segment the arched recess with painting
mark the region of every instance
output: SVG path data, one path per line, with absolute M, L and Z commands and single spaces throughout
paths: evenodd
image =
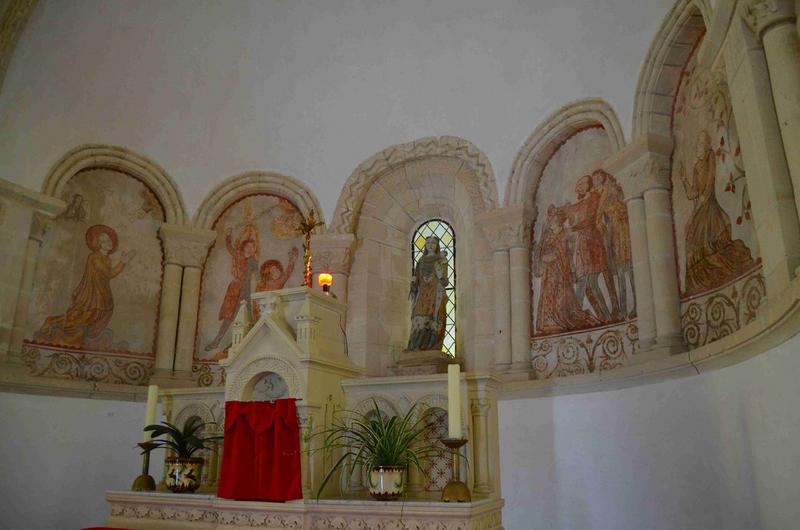
M 171 178 L 155 163 L 123 147 L 90 144 L 71 150 L 56 163 L 43 184 L 42 193 L 63 200 L 68 206 L 41 235 L 41 247 L 27 309 L 23 361 L 31 374 L 50 378 L 136 385 L 146 383 L 153 369 L 158 325 L 160 293 L 162 289 L 163 253 L 158 231 L 163 223 L 184 223 L 185 215 L 181 198 Z
M 410 324 L 409 288 L 412 238 L 416 229 L 430 219 L 443 219 L 452 227 L 459 245 L 455 265 L 459 280 L 456 296 L 459 302 L 456 318 L 456 351 L 470 369 L 489 368 L 492 336 L 491 319 L 491 294 L 484 289 L 472 289 L 478 278 L 491 278 L 491 255 L 485 238 L 475 225 L 475 215 L 497 208 L 496 185 L 491 167 L 484 154 L 468 141 L 453 137 L 431 137 L 387 148 L 359 165 L 348 180 L 337 205 L 329 233 L 340 234 L 353 233 L 355 240 L 348 289 L 348 337 L 351 360 L 367 369 L 369 375 L 387 375 L 399 354 L 408 344 Z
M 516 159 L 506 197 L 508 205 L 523 204 L 536 213 L 532 230 L 531 263 L 532 363 L 536 379 L 589 373 L 612 369 L 626 364 L 637 349 L 636 303 L 631 262 L 629 228 L 622 187 L 615 176 L 603 170 L 603 162 L 625 145 L 614 110 L 602 100 L 588 99 L 571 103 L 549 117 L 531 136 L 521 149 Z
M 298 224 L 313 211 L 323 221 L 320 206 L 314 194 L 299 181 L 291 177 L 269 172 L 250 172 L 227 179 L 204 200 L 194 218 L 194 228 L 214 230 L 217 236 L 209 249 L 203 269 L 194 351 L 193 372 L 199 386 L 216 386 L 224 384 L 224 374 L 217 361 L 226 357 L 231 341 L 231 325 L 241 304 L 245 303 L 253 319 L 257 318 L 258 308 L 252 303 L 247 304 L 253 292 L 300 286 L 303 280 L 303 241 L 297 230 Z

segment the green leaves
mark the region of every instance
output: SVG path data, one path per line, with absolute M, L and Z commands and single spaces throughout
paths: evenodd
M 179 458 L 190 458 L 197 450 L 207 449 L 211 448 L 209 442 L 222 439 L 222 436 L 214 436 L 202 437 L 198 436 L 198 431 L 202 429 L 207 423 L 202 422 L 199 418 L 195 417 L 187 421 L 184 426 L 183 430 L 168 422 L 163 421 L 161 425 L 155 424 L 146 426 L 143 430 L 147 432 L 152 432 L 152 439 L 151 441 L 155 443 L 157 448 L 168 448 L 173 450 Z M 166 436 L 160 440 L 158 436 Z
M 424 474 L 424 463 L 438 452 L 440 448 L 435 445 L 423 443 L 424 433 L 431 428 L 429 409 L 415 418 L 416 404 L 412 405 L 402 417 L 394 416 L 387 418 L 380 410 L 375 400 L 373 400 L 373 409 L 364 414 L 344 410 L 341 417 L 333 422 L 331 428 L 312 434 L 309 438 L 322 437 L 323 442 L 321 447 L 311 451 L 326 450 L 330 451 L 341 450 L 342 454 L 333 464 L 326 474 L 317 492 L 317 499 L 337 470 L 343 471 L 348 477 L 359 469 L 370 470 L 379 466 L 395 466 L 407 468 L 412 465 Z

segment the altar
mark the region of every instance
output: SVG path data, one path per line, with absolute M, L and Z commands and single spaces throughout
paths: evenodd
M 310 530 L 403 530 L 407 529 L 464 530 L 500 530 L 503 501 L 499 499 L 482 499 L 467 503 L 454 504 L 428 501 L 392 501 L 323 499 L 319 501 L 307 499 L 282 503 L 231 501 L 211 495 L 110 491 L 105 496 L 110 504 L 111 514 L 107 522 L 108 526 L 137 530 L 175 530 L 191 528 L 199 530 L 260 528 L 271 530 L 297 529 Z
M 251 323 L 247 309 L 242 306 L 232 327 L 232 343 L 227 357 L 219 363 L 226 371 L 225 388 L 187 388 L 162 389 L 159 394 L 165 420 L 181 427 L 195 417 L 206 424 L 206 434 L 221 435 L 225 430 L 226 403 L 293 399 L 296 404 L 300 438 L 302 499 L 284 502 L 241 501 L 216 496 L 226 445 L 220 440 L 203 453 L 205 461 L 197 494 L 166 492 L 164 476 L 156 491 L 108 491 L 105 498 L 111 506 L 107 526 L 130 529 L 215 528 L 375 529 L 502 530 L 499 485 L 496 392 L 499 381 L 490 374 L 462 373 L 449 383 L 458 387 L 458 405 L 449 406 L 447 373 L 380 377 L 368 377 L 347 357 L 342 323 L 346 307 L 335 298 L 305 287 L 254 293 L 258 318 Z M 424 412 L 431 423 L 425 443 L 438 447 L 447 436 L 448 414 L 457 413 L 466 443 L 456 460 L 444 446 L 427 460 L 423 469 L 409 469 L 404 476 L 404 495 L 396 501 L 380 501 L 370 498 L 365 482 L 366 469 L 340 474 L 323 488 L 324 476 L 335 456 L 321 449 L 321 437 L 311 435 L 329 427 L 342 410 L 366 415 L 375 408 L 388 417 Z M 453 476 L 453 461 L 472 496 L 471 502 L 441 502 L 443 488 Z

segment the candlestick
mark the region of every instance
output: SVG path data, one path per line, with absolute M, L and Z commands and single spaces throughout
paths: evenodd
M 458 439 L 462 438 L 461 418 L 460 391 L 460 364 L 450 364 L 448 367 L 448 435 L 450 439 Z
M 148 388 L 148 393 L 145 420 L 145 427 L 155 423 L 158 398 L 158 385 L 150 385 Z M 151 438 L 151 432 L 144 431 L 143 442 L 148 442 Z
M 467 438 L 459 439 L 447 438 L 440 441 L 451 450 L 452 460 L 452 478 L 442 491 L 441 498 L 442 502 L 471 502 L 471 494 L 466 484 L 460 480 L 460 475 L 459 448 L 467 443 Z
M 309 288 L 312 288 L 312 267 L 311 262 L 312 260 L 310 244 L 311 240 L 311 234 L 317 226 L 322 226 L 324 223 L 316 221 L 315 212 L 312 208 L 309 213 L 307 218 L 304 218 L 297 228 L 297 232 L 305 237 L 303 242 L 304 250 L 304 281 L 303 285 Z
M 149 468 L 150 452 L 159 445 L 154 442 L 147 441 L 137 444 L 143 449 L 143 459 L 142 474 L 136 478 L 132 486 L 132 491 L 154 491 L 156 488 L 155 480 L 149 474 Z

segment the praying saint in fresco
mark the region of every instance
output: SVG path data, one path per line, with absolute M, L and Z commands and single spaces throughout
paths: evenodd
M 547 219 L 540 242 L 536 249 L 534 265 L 534 275 L 541 278 L 541 289 L 536 320 L 536 331 L 545 334 L 559 333 L 576 329 L 582 329 L 599 325 L 599 321 L 582 309 L 575 295 L 573 274 L 567 240 L 566 215 L 564 209 L 550 205 L 547 211 Z
M 131 250 L 122 253 L 120 260 L 114 265 L 111 257 L 118 249 L 118 236 L 114 229 L 106 225 L 98 224 L 88 228 L 85 233 L 85 242 L 91 253 L 87 257 L 81 281 L 72 293 L 70 305 L 64 315 L 48 317 L 34 336 L 34 340 L 68 347 L 83 348 L 87 342 L 95 341 L 104 333 L 110 335 L 111 331 L 106 328 L 113 315 L 114 305 L 110 280 L 120 274 L 135 255 L 135 251 Z
M 711 139 L 707 130 L 701 130 L 698 135 L 695 160 L 691 180 L 687 176 L 683 162 L 679 165 L 678 170 L 687 198 L 693 201 L 693 210 L 685 230 L 686 266 L 686 295 L 692 295 L 712 289 L 737 277 L 754 265 L 750 250 L 741 239 L 733 239 L 730 219 L 717 200 L 715 187 L 716 173 L 716 157 L 711 145 Z
M 412 302 L 411 329 L 407 347 L 407 351 L 441 350 L 445 334 L 446 318 L 446 306 L 448 299 L 446 288 L 448 284 L 448 270 L 447 253 L 441 250 L 439 238 L 435 236 L 425 238 L 425 248 L 414 270 L 409 297 Z
M 227 228 L 225 232 L 225 246 L 232 258 L 232 273 L 233 277 L 228 284 L 224 298 L 217 317 L 221 322 L 218 332 L 212 341 L 206 345 L 205 350 L 210 351 L 216 350 L 235 318 L 240 302 L 245 301 L 249 308 L 251 304 L 251 278 L 258 271 L 257 250 L 257 239 L 258 235 L 256 226 L 247 223 L 234 244 L 232 240 L 232 228 Z

